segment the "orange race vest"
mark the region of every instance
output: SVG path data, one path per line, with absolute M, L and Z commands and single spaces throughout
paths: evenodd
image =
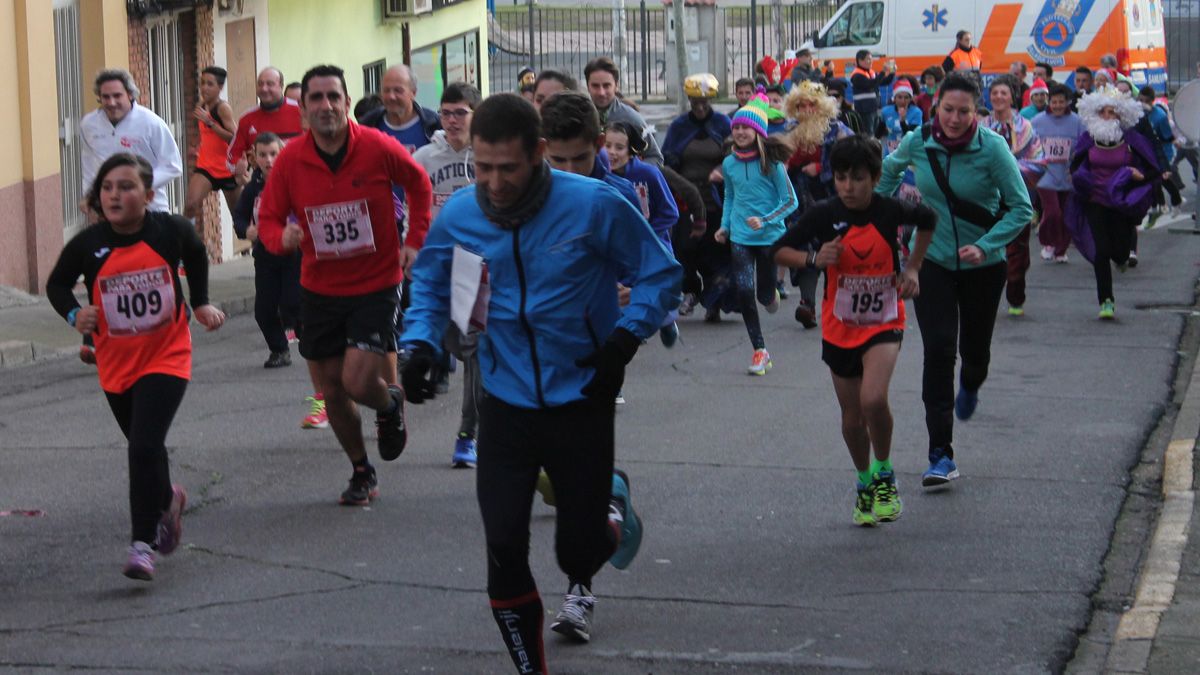
M 969 70 L 980 70 L 982 66 L 982 55 L 978 48 L 973 47 L 968 53 L 957 47 L 951 52 L 950 57 L 954 64 L 954 69 Z

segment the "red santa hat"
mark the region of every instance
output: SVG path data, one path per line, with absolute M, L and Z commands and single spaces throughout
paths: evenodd
M 1042 93 L 1044 94 L 1048 94 L 1048 87 L 1044 80 L 1040 78 L 1036 78 L 1033 83 L 1029 91 L 1030 95 Z
M 905 79 L 901 79 L 896 81 L 892 89 L 892 96 L 894 97 L 899 94 L 907 94 L 911 99 L 913 96 L 913 89 L 910 83 Z

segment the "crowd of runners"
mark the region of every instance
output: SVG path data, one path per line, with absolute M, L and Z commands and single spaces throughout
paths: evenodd
M 530 518 L 534 491 L 556 509 L 555 552 L 568 589 L 550 628 L 574 641 L 590 640 L 594 577 L 606 562 L 624 570 L 634 561 L 643 535 L 627 472 L 617 468 L 613 425 L 627 367 L 643 343 L 656 338 L 669 350 L 680 341 L 679 318 L 702 308 L 706 323 L 739 313 L 750 343 L 748 374 L 763 377 L 772 367 L 757 309 L 773 313 L 795 292 L 795 318 L 806 329 L 819 327 L 853 469 L 852 521 L 865 527 L 898 519 L 903 509 L 890 453 L 893 421 L 887 396 L 911 307 L 921 333 L 928 458 L 921 485 L 938 488 L 959 477 L 952 425 L 972 417 L 988 373 L 992 332 L 1003 295 L 1013 318 L 1025 313 L 1030 240 L 1035 229 L 1046 263 L 1066 263 L 1071 244 L 1094 265 L 1100 320 L 1116 319 L 1112 269 L 1136 265 L 1138 226 L 1180 205 L 1180 161 L 1197 171 L 1196 147 L 1178 139 L 1153 89 L 1137 89 L 1111 64 L 1074 70 L 1068 87 L 1043 63 L 1029 77 L 1020 63 L 982 89 L 982 57 L 964 32 L 946 62 L 909 77 L 861 52 L 848 80 L 801 52 L 779 64 L 768 58 L 735 87 L 739 107 L 729 116 L 713 108 L 721 85 L 713 74 L 693 74 L 683 84 L 691 109 L 671 122 L 661 144 L 635 106 L 620 95 L 621 72 L 608 57 L 589 61 L 582 80 L 555 70 L 521 72 L 519 92 L 483 96 L 467 82 L 445 86 L 436 111 L 418 105 L 415 75 L 404 65 L 386 71 L 379 92 L 352 103 L 341 68 L 315 65 L 292 87 L 275 67 L 257 75 L 258 106 L 236 118 L 219 96 L 227 73 L 213 66 L 201 74 L 200 151 L 189 184 L 186 217 L 167 213 L 160 187 L 181 173 L 179 153 L 125 71 L 103 70 L 94 87 L 103 107 L 84 118 L 86 211 L 95 222 L 66 245 L 46 287 L 53 306 L 79 334 L 128 447 L 132 535 L 123 573 L 146 581 L 180 542 L 186 491 L 171 482 L 165 441 L 191 373 L 190 318 L 215 331 L 225 318 L 207 297 L 208 256 L 192 221 L 208 193 L 221 190 L 232 209 L 237 235 L 253 243 L 257 318 L 268 353 L 264 368 L 288 367 L 296 340 L 313 388 L 303 428 L 330 428 L 352 467 L 340 504 L 365 506 L 381 494 L 358 409 L 373 410 L 379 458 L 395 461 L 407 446 L 406 407 L 446 393 L 450 371 L 463 371 L 461 424 L 446 436 L 452 467 L 474 468 L 487 549 L 487 590 L 495 620 L 518 672 L 545 673 L 542 602 L 529 566 Z M 81 276 L 88 296 L 82 305 L 72 292 Z

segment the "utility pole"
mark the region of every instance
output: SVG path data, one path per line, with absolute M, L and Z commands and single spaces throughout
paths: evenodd
M 771 12 L 776 44 L 776 48 L 774 55 L 776 61 L 782 64 L 784 51 L 786 47 L 785 42 L 785 26 L 783 18 L 782 0 L 771 0 Z
M 626 40 L 627 33 L 625 5 L 625 0 L 612 0 L 613 10 L 612 22 L 613 40 L 613 54 L 622 79 L 626 79 L 630 76 L 628 72 L 628 54 Z
M 684 22 L 684 0 L 672 0 L 677 67 L 677 80 L 680 88 L 679 97 L 679 109 L 681 113 L 687 111 L 689 107 L 688 101 L 682 90 L 684 81 L 688 74 L 688 65 L 686 41 L 686 30 Z

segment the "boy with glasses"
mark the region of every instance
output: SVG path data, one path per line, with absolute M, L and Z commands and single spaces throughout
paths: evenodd
M 429 144 L 417 149 L 412 158 L 428 172 L 433 188 L 432 216 L 435 220 L 441 208 L 454 192 L 475 182 L 475 169 L 471 149 L 469 132 L 474 110 L 481 101 L 481 95 L 477 88 L 465 82 L 454 82 L 445 88 L 440 101 L 438 113 L 442 129 L 435 132 Z M 445 339 L 446 349 L 464 362 L 464 385 L 460 426 L 455 442 L 452 463 L 453 468 L 473 468 L 476 463 L 476 441 L 478 422 L 478 401 L 481 396 L 478 355 L 476 350 L 478 337 L 476 333 L 462 335 L 452 322 Z

